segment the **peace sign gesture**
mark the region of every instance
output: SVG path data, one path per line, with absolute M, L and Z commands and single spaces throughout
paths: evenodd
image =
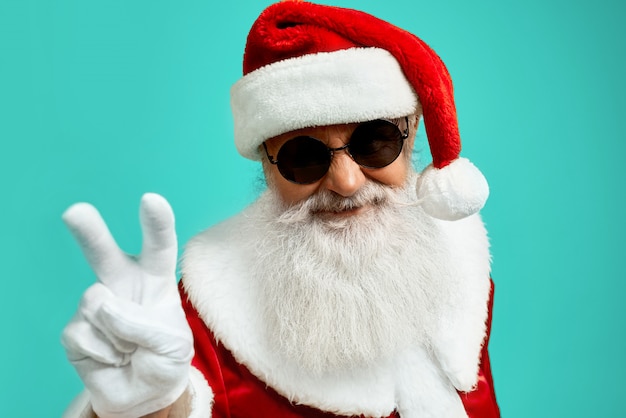
M 143 236 L 142 252 L 136 257 L 125 254 L 118 246 L 97 210 L 86 202 L 72 205 L 64 214 L 63 219 L 78 242 L 88 262 L 97 276 L 97 282 L 85 292 L 77 312 L 63 332 L 62 341 L 69 359 L 74 365 L 90 393 L 93 410 L 102 418 L 109 417 L 140 416 L 159 410 L 173 403 L 186 388 L 193 349 L 193 340 L 181 306 L 175 276 L 177 249 L 173 212 L 165 199 L 157 194 L 145 194 L 141 200 L 140 219 Z
M 120 249 L 97 210 L 88 203 L 78 203 L 70 207 L 63 215 L 63 219 L 78 242 L 88 262 L 97 276 L 98 281 L 107 287 L 118 297 L 144 305 L 149 305 L 157 301 L 162 297 L 161 293 L 165 291 L 176 291 L 175 274 L 177 251 L 177 242 L 174 224 L 174 215 L 167 201 L 157 194 L 145 194 L 140 205 L 140 219 L 143 236 L 142 253 L 136 258 L 128 255 Z

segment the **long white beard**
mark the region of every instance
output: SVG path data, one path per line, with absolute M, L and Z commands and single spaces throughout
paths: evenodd
M 255 269 L 261 287 L 267 332 L 273 348 L 288 361 L 296 362 L 309 373 L 320 374 L 339 369 L 345 369 L 382 359 L 409 345 L 418 344 L 428 347 L 428 339 L 445 295 L 434 272 L 441 271 L 441 248 L 433 245 L 437 240 L 437 229 L 432 220 L 417 207 L 410 204 L 412 188 L 396 189 L 370 182 L 357 195 L 349 199 L 322 192 L 293 207 L 285 209 L 273 192 L 267 192 L 260 200 L 262 219 L 256 224 L 262 237 Z M 374 207 L 362 214 L 331 220 L 317 214 L 321 209 L 339 210 L 366 204 L 371 203 Z

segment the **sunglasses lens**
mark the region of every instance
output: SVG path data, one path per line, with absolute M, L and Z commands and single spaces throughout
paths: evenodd
M 397 159 L 401 152 L 403 146 L 404 138 L 398 126 L 389 121 L 383 120 L 375 120 L 358 125 L 352 136 L 349 148 L 350 153 L 356 162 L 362 166 L 370 168 L 381 168 L 387 166 Z
M 301 184 L 308 184 L 316 182 L 324 176 L 328 170 L 330 165 L 330 154 L 324 144 L 315 138 L 304 136 L 299 136 L 288 141 L 281 147 L 277 155 L 278 165 L 278 170 L 284 178 L 294 183 Z

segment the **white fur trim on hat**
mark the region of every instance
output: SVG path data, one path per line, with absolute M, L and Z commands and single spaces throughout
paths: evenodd
M 231 105 L 233 114 L 235 143 L 241 155 L 252 160 L 260 160 L 258 148 L 265 140 L 283 133 L 307 127 L 365 121 L 380 118 L 396 118 L 414 113 L 417 107 L 417 97 L 395 58 L 386 50 L 378 48 L 351 48 L 343 50 L 305 55 L 276 62 L 249 73 L 234 84 L 231 90 Z
M 467 158 L 458 158 L 448 165 L 440 169 L 430 165 L 420 174 L 416 185 L 418 200 L 426 213 L 435 218 L 451 221 L 461 219 L 476 213 L 484 206 L 489 194 L 489 186 L 483 174 Z

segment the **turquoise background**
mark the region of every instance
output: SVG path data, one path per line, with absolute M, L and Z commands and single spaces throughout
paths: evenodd
M 58 337 L 73 313 L 82 293 L 95 279 L 60 219 L 62 211 L 75 201 L 90 201 L 100 209 L 123 249 L 137 253 L 141 243 L 136 211 L 141 194 L 151 190 L 165 195 L 175 209 L 180 242 L 246 206 L 261 189 L 260 167 L 237 156 L 233 143 L 228 89 L 240 76 L 241 57 L 248 27 L 267 3 L 259 1 L 179 1 L 0 0 L 0 236 L 1 286 L 0 403 L 5 417 L 58 416 L 82 385 L 65 358 Z M 490 182 L 492 194 L 483 213 L 492 241 L 494 278 L 497 286 L 491 352 L 498 399 L 505 417 L 622 417 L 626 369 L 626 325 L 624 256 L 626 229 L 624 214 L 626 79 L 626 14 L 622 2 L 601 0 L 595 2 L 530 0 L 508 4 L 502 2 L 337 0 L 336 5 L 361 8 L 418 34 L 444 58 L 454 79 L 465 155 L 481 168 Z

